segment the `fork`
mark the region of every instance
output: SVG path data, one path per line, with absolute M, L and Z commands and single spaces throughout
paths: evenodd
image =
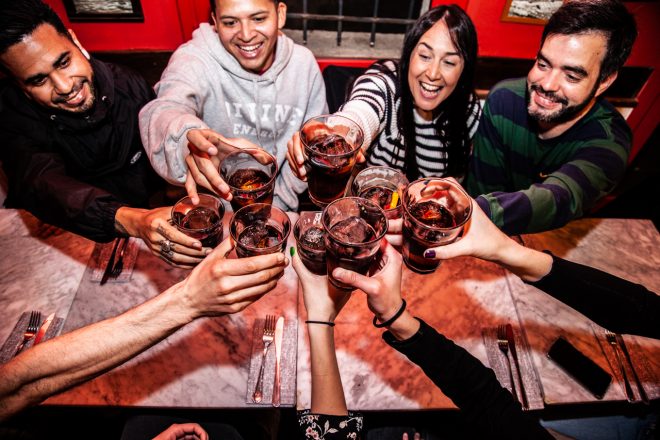
M 626 393 L 628 401 L 634 401 L 635 399 L 631 386 L 629 382 L 625 368 L 621 360 L 618 350 L 618 343 L 616 339 L 616 335 L 608 330 L 606 333 L 606 338 L 608 342 L 612 347 L 615 353 L 616 359 L 623 377 L 625 388 Z
M 253 395 L 253 399 L 255 403 L 261 402 L 263 397 L 263 385 L 264 367 L 268 350 L 274 339 L 274 335 L 276 323 L 275 315 L 267 315 L 264 324 L 262 339 L 264 345 L 260 369 L 257 384 Z
M 21 352 L 27 342 L 33 338 L 36 334 L 38 330 L 41 320 L 41 312 L 33 310 L 30 313 L 28 324 L 23 336 L 23 340 L 22 341 L 17 348 L 13 356 L 15 356 Z
M 126 237 L 121 247 L 119 252 L 119 256 L 111 272 L 110 277 L 112 278 L 116 278 L 120 275 L 123 270 L 123 258 L 129 242 L 131 237 Z
M 504 355 L 507 361 L 508 370 L 510 383 L 511 383 L 511 393 L 513 396 L 515 401 L 518 402 L 518 398 L 515 383 L 513 377 L 511 362 L 508 355 L 509 347 L 506 331 L 506 325 L 499 325 L 497 329 L 497 338 L 498 346 L 500 350 Z

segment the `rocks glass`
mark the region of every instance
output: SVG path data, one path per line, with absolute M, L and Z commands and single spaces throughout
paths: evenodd
M 312 212 L 302 212 L 293 229 L 293 233 L 297 243 L 297 249 L 301 260 L 308 270 L 313 273 L 319 275 L 326 275 L 327 271 L 326 263 L 325 232 L 321 219 L 322 215 L 321 211 L 314 211 Z
M 269 153 L 261 149 L 245 149 L 232 152 L 224 158 L 220 166 L 220 174 L 223 179 L 229 185 L 232 196 L 231 205 L 235 213 L 242 207 L 254 203 L 272 203 L 276 176 L 278 168 L 276 159 Z
M 458 238 L 464 226 L 471 217 L 472 209 L 471 199 L 458 183 L 444 178 L 422 178 L 409 184 L 404 192 L 403 201 L 403 244 L 402 253 L 405 264 L 412 270 L 419 273 L 432 273 L 439 265 L 439 261 L 422 257 L 427 248 L 453 243 Z
M 306 164 L 309 193 L 311 201 L 321 208 L 329 203 L 343 196 L 360 148 L 363 142 L 363 133 L 360 127 L 354 122 L 346 117 L 335 115 L 321 115 L 306 121 L 300 131 L 300 136 L 307 158 Z
M 225 210 L 223 205 L 220 199 L 210 194 L 200 193 L 199 196 L 200 201 L 198 205 L 194 205 L 191 199 L 187 196 L 179 200 L 172 208 L 171 215 L 172 223 L 178 230 L 191 237 L 200 240 L 203 247 L 209 247 L 213 248 L 221 242 L 223 237 L 223 227 L 222 220 Z
M 345 197 L 330 203 L 322 212 L 322 223 L 326 232 L 325 239 L 328 278 L 332 284 L 341 289 L 352 289 L 352 287 L 344 284 L 334 278 L 331 273 L 337 266 L 366 275 L 377 256 L 381 238 L 386 234 L 388 227 L 386 215 L 379 206 L 368 200 L 355 197 Z
M 269 204 L 255 203 L 241 208 L 235 212 L 230 221 L 230 234 L 236 245 L 236 253 L 239 258 L 276 253 L 284 250 L 291 227 L 289 218 L 283 211 Z
M 351 186 L 351 191 L 352 195 L 370 200 L 379 205 L 385 212 L 388 219 L 396 219 L 401 217 L 403 210 L 402 203 L 403 193 L 409 182 L 404 174 L 394 169 L 384 166 L 375 166 L 366 168 L 358 173 L 355 177 Z

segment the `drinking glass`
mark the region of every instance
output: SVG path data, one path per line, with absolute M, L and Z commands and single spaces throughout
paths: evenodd
M 337 115 L 321 115 L 306 121 L 300 131 L 300 137 L 307 157 L 306 164 L 309 193 L 311 201 L 321 208 L 343 195 L 364 138 L 361 128 L 354 122 L 348 118 Z
M 401 217 L 403 209 L 402 204 L 403 193 L 409 182 L 404 174 L 394 169 L 384 166 L 375 166 L 366 168 L 358 173 L 355 177 L 351 186 L 351 191 L 352 195 L 370 200 L 379 205 L 385 212 L 388 219 L 396 219 Z
M 332 284 L 341 289 L 352 289 L 352 287 L 342 283 L 332 276 L 332 272 L 337 266 L 366 275 L 377 256 L 381 238 L 386 234 L 388 227 L 388 222 L 384 211 L 372 201 L 356 197 L 345 197 L 329 203 L 322 213 L 322 223 L 326 232 L 325 241 L 328 278 Z
M 412 270 L 419 273 L 431 273 L 440 265 L 438 260 L 424 258 L 423 254 L 427 248 L 450 244 L 458 238 L 471 216 L 472 210 L 472 204 L 471 199 L 458 183 L 444 178 L 423 178 L 410 183 L 405 189 L 403 199 L 403 244 L 402 253 L 405 264 Z
M 313 273 L 319 275 L 326 275 L 327 271 L 325 241 L 324 242 L 325 232 L 321 219 L 322 214 L 319 210 L 312 212 L 302 212 L 294 226 L 293 233 L 296 240 L 298 253 L 303 264 Z
M 191 198 L 187 196 L 181 199 L 172 207 L 171 214 L 172 223 L 178 230 L 191 237 L 200 240 L 203 247 L 215 247 L 222 241 L 223 235 L 223 229 L 222 220 L 225 211 L 224 206 L 219 198 L 209 194 L 199 193 L 199 204 L 193 205 Z
M 272 203 L 275 183 L 278 169 L 277 162 L 274 156 L 262 149 L 245 149 L 232 152 L 224 158 L 220 166 L 220 175 L 230 188 L 232 196 L 231 205 L 234 212 L 247 205 L 254 203 Z
M 235 212 L 230 221 L 230 234 L 236 245 L 236 253 L 239 258 L 276 253 L 284 250 L 291 227 L 289 218 L 283 211 L 269 204 L 259 203 L 254 203 L 241 208 Z

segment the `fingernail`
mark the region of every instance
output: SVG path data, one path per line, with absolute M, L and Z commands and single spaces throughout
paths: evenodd
M 291 257 L 295 256 L 296 251 L 295 248 L 296 247 L 291 246 L 290 249 L 290 253 Z
M 196 248 L 200 249 L 202 248 L 202 244 L 199 242 L 195 242 L 194 244 L 193 242 L 193 247 Z
M 431 249 L 429 249 L 424 252 L 424 257 L 427 258 L 435 258 L 436 254 L 435 250 Z
M 342 268 L 335 268 L 332 273 L 332 274 L 335 278 L 340 279 L 342 278 L 345 272 Z
M 205 250 L 205 255 L 206 255 L 210 254 L 213 250 L 214 249 L 209 249 L 211 248 Z

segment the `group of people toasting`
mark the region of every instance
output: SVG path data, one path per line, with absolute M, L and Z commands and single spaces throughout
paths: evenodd
M 183 187 L 195 203 L 201 190 L 230 200 L 230 188 L 218 172 L 224 157 L 236 149 L 265 149 L 277 162 L 273 206 L 296 212 L 309 170 L 300 131 L 304 122 L 327 112 L 323 78 L 312 53 L 283 34 L 287 7 L 277 0 L 211 0 L 211 21 L 203 24 L 173 54 L 154 91 L 136 72 L 91 58 L 73 32 L 40 0 L 5 0 L 0 6 L 0 66 L 8 77 L 0 90 L 0 158 L 8 179 L 7 207 L 27 209 L 43 221 L 104 243 L 118 236 L 140 237 L 152 252 L 172 264 L 193 269 L 186 279 L 151 300 L 115 318 L 90 325 L 36 346 L 0 367 L 0 415 L 6 417 L 61 390 L 71 387 L 127 360 L 197 318 L 239 312 L 273 288 L 291 259 L 299 278 L 307 311 L 312 363 L 312 408 L 300 415 L 302 438 L 361 438 L 362 417 L 347 411 L 334 352 L 334 320 L 351 294 L 307 270 L 295 251 L 238 259 L 226 258 L 235 244 L 228 238 L 212 250 L 172 226 L 165 182 Z M 503 81 L 492 88 L 482 108 L 473 88 L 478 49 L 477 33 L 469 16 L 457 5 L 439 5 L 425 12 L 406 34 L 400 60 L 378 60 L 355 80 L 348 98 L 335 115 L 351 119 L 364 135 L 356 160 L 401 171 L 411 182 L 420 178 L 454 177 L 473 198 L 470 229 L 455 243 L 425 250 L 424 258 L 441 260 L 463 254 L 494 261 L 600 322 L 619 331 L 657 337 L 658 296 L 639 286 L 519 245 L 506 236 L 557 228 L 589 211 L 623 177 L 631 145 L 631 130 L 617 110 L 602 97 L 629 55 L 637 34 L 634 18 L 618 0 L 572 0 L 559 7 L 545 26 L 535 62 L 527 77 Z M 488 438 L 552 438 L 537 420 L 525 414 L 488 368 L 408 311 L 400 289 L 401 255 L 385 239 L 381 244 L 381 270 L 369 277 L 337 267 L 331 274 L 338 282 L 363 290 L 377 326 L 387 328 L 383 339 L 419 366 Z M 582 300 L 578 282 L 587 287 L 588 295 L 610 295 L 618 308 L 616 317 Z M 401 219 L 389 222 L 389 236 L 396 245 L 402 226 Z M 630 295 L 615 297 L 606 287 L 614 282 Z M 99 333 L 114 335 L 99 346 Z M 196 426 L 192 435 L 204 438 Z

